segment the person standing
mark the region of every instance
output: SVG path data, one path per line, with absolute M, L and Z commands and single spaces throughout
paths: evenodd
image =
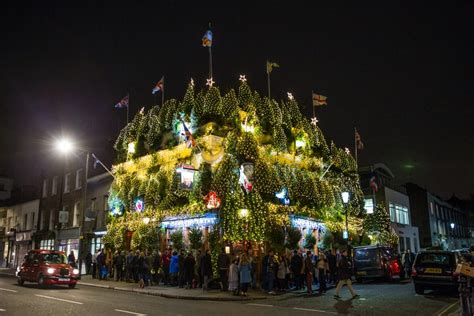
M 170 283 L 170 260 L 170 254 L 169 250 L 165 250 L 165 251 L 162 257 L 162 261 L 163 277 L 164 285 L 169 285 Z
M 128 253 L 126 259 L 126 282 L 131 282 L 131 281 L 133 278 L 133 255 L 132 251 L 128 251 Z
M 325 293 L 327 289 L 326 284 L 326 273 L 329 269 L 328 265 L 328 261 L 324 252 L 320 250 L 320 254 L 318 258 L 317 268 L 319 277 L 318 276 L 319 284 L 319 293 L 321 294 Z
M 337 271 L 337 265 L 336 254 L 335 256 L 336 250 L 334 249 L 332 249 L 328 252 L 327 257 L 329 272 L 329 281 L 333 284 L 335 284 L 337 280 L 336 281 Z
M 178 258 L 178 268 L 179 266 L 178 275 L 178 286 L 181 288 L 183 288 L 185 283 L 184 268 L 184 263 L 186 256 L 184 249 L 181 249 Z
M 310 295 L 312 295 L 312 291 L 313 273 L 313 265 L 311 257 L 311 251 L 307 251 L 305 260 L 304 261 L 304 271 L 306 279 L 307 293 Z
M 156 250 L 154 250 L 152 254 L 152 272 L 151 270 L 152 278 L 152 283 L 154 283 L 157 285 L 159 285 L 160 279 L 161 259 L 161 257 L 158 251 Z
M 189 289 L 193 287 L 194 271 L 196 262 L 192 253 L 190 251 L 184 261 L 183 268 L 184 277 L 186 286 L 186 289 Z
M 240 261 L 238 269 L 240 273 L 240 281 L 241 295 L 243 296 L 247 296 L 248 287 L 251 281 L 251 268 L 249 259 L 247 254 L 243 253 L 240 259 Z
M 295 290 L 300 290 L 302 286 L 301 277 L 301 273 L 303 266 L 303 261 L 297 250 L 294 250 L 293 255 L 290 262 L 290 268 L 291 272 L 293 275 L 293 281 L 295 288 Z
M 97 257 L 99 253 L 99 251 L 97 251 L 93 254 L 92 259 L 92 278 L 95 279 L 97 278 Z
M 230 262 L 229 256 L 225 253 L 225 248 L 222 248 L 220 253 L 218 257 L 218 266 L 219 270 L 220 282 L 221 290 L 223 291 L 227 291 L 228 285 L 227 283 L 228 273 Z
M 350 292 L 353 298 L 359 297 L 352 287 L 351 274 L 351 264 L 347 256 L 347 250 L 341 250 L 341 259 L 337 262 L 338 268 L 338 274 L 339 280 L 336 288 L 336 292 L 334 296 L 337 299 L 341 298 L 339 295 L 341 289 L 343 285 L 346 285 Z
M 91 271 L 92 259 L 92 255 L 90 251 L 89 251 L 86 256 L 85 260 L 86 268 L 86 275 L 89 275 Z
M 103 249 L 102 250 L 101 248 L 96 260 L 97 260 L 98 279 L 101 280 L 105 279 L 106 277 L 106 268 L 105 264 L 106 260 L 105 255 Z
M 170 261 L 170 267 L 169 269 L 171 281 L 171 285 L 176 286 L 178 285 L 178 281 L 179 263 L 179 259 L 177 251 L 173 251 Z
M 71 267 L 75 268 L 76 266 L 76 261 L 75 256 L 73 251 L 70 251 L 70 255 L 69 253 L 67 260 L 68 258 L 68 263 Z
M 123 251 L 118 254 L 117 255 L 115 259 L 115 271 L 116 275 L 115 276 L 116 281 L 123 281 L 124 279 L 124 271 L 125 259 L 125 255 L 124 251 Z
M 228 289 L 233 292 L 233 295 L 238 295 L 238 282 L 239 278 L 238 271 L 237 259 L 233 259 L 231 264 L 229 268 L 228 281 L 229 286 Z
M 208 290 L 208 286 L 209 280 L 212 276 L 212 261 L 211 257 L 209 253 L 209 249 L 206 249 L 204 254 L 201 259 L 201 263 L 200 265 L 203 278 L 203 291 Z
M 286 280 L 286 274 L 288 267 L 288 263 L 285 255 L 282 251 L 279 255 L 279 260 L 277 272 L 278 286 L 278 287 L 280 291 L 284 291 L 287 289 Z
M 401 262 L 403 266 L 406 278 L 410 278 L 411 272 L 412 267 L 413 263 L 411 260 L 410 251 L 408 248 L 402 255 L 401 258 Z

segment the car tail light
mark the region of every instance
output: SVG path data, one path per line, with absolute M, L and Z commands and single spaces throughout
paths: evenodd
M 393 261 L 391 265 L 392 267 L 392 271 L 398 274 L 400 271 L 400 267 L 397 261 Z

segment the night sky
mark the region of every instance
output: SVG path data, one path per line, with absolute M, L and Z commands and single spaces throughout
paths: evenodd
M 311 90 L 328 96 L 329 106 L 317 108 L 319 124 L 328 140 L 333 139 L 339 147 L 353 147 L 355 125 L 360 132 L 365 149 L 359 153 L 360 165 L 384 161 L 395 174 L 398 183 L 413 181 L 444 197 L 449 197 L 454 192 L 463 198 L 474 192 L 474 1 L 444 1 L 440 5 L 429 2 L 416 4 L 412 1 L 319 1 L 313 7 L 297 5 L 297 1 L 273 2 L 256 6 L 259 1 L 223 1 L 219 4 L 178 1 L 156 1 L 139 4 L 116 1 L 101 5 L 76 2 L 70 7 L 64 7 L 64 2 L 36 1 L 29 3 L 19 1 L 1 9 L 0 92 L 0 171 L 16 177 L 19 184 L 39 184 L 40 168 L 59 163 L 49 145 L 54 137 L 65 134 L 90 148 L 106 161 L 113 160 L 112 144 L 125 120 L 125 110 L 114 109 L 114 105 L 130 91 L 131 116 L 143 106 L 149 108 L 156 103 L 151 91 L 155 83 L 165 74 L 165 98 L 182 98 L 191 76 L 201 88 L 208 74 L 208 54 L 200 40 L 211 21 L 213 33 L 214 78 L 221 90 L 238 87 L 240 74 L 246 74 L 250 85 L 262 94 L 266 94 L 265 60 L 270 59 L 281 66 L 272 73 L 272 97 L 279 99 L 291 91 L 309 117 L 311 111 Z

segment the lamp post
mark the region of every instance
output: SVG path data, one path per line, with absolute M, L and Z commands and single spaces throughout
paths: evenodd
M 345 191 L 341 193 L 341 194 L 344 206 L 345 214 L 345 230 L 343 233 L 343 238 L 347 240 L 348 240 L 349 236 L 348 231 L 348 210 L 347 205 L 349 201 L 349 196 L 350 196 L 349 192 Z
M 457 248 L 455 246 L 455 238 L 454 240 L 455 236 L 454 233 L 455 223 L 451 222 L 450 225 L 451 231 L 451 235 L 453 247 L 453 249 Z

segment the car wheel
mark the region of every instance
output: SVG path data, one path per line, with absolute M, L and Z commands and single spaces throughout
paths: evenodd
M 416 294 L 423 295 L 424 293 L 424 288 L 422 286 L 415 284 L 414 286 Z
M 23 278 L 19 275 L 17 278 L 17 281 L 18 285 L 23 286 L 24 282 Z
M 38 278 L 37 284 L 38 282 L 39 287 L 44 288 L 45 286 L 45 281 L 44 276 L 40 274 Z
M 76 283 L 72 283 L 74 284 L 70 284 L 67 286 L 71 289 L 74 289 L 76 285 Z

